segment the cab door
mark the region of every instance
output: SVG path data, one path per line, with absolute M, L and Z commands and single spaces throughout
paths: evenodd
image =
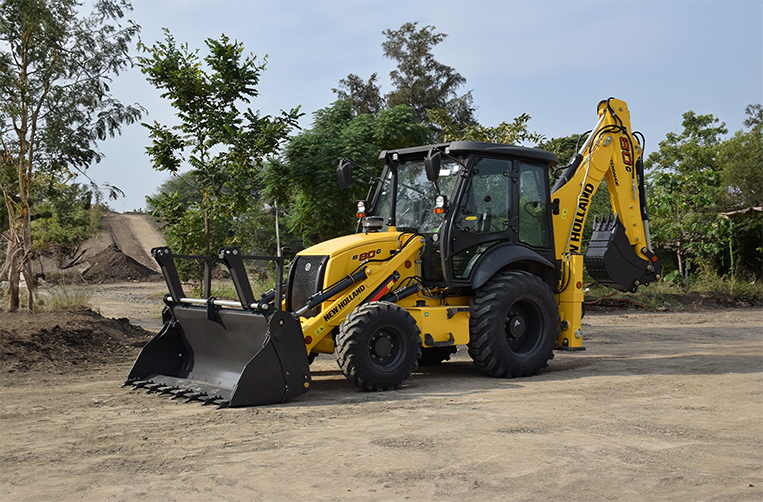
M 474 156 L 469 176 L 460 194 L 460 198 L 444 231 L 442 244 L 443 264 L 447 282 L 454 285 L 467 284 L 473 269 L 482 254 L 491 247 L 504 242 L 516 243 L 518 220 L 512 209 L 517 190 L 518 173 L 515 160 Z
M 554 261 L 553 245 L 549 204 L 547 166 L 516 159 L 481 157 L 475 156 L 472 168 L 445 230 L 441 246 L 443 258 L 442 263 L 448 285 L 471 284 L 471 278 L 482 257 L 497 245 L 516 245 L 527 248 L 550 263 Z

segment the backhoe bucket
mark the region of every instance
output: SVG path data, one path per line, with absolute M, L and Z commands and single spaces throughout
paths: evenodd
M 660 266 L 654 255 L 650 251 L 642 250 L 650 260 L 645 260 L 638 255 L 631 245 L 619 218 L 616 214 L 615 217 L 601 220 L 594 220 L 592 236 L 585 257 L 585 265 L 591 277 L 600 283 L 620 291 L 635 292 L 639 285 L 644 285 L 659 278 Z
M 280 403 L 308 391 L 311 384 L 307 353 L 300 324 L 291 314 L 262 305 L 260 309 L 230 307 L 235 302 L 218 301 L 213 298 L 198 300 L 184 298 L 174 280 L 177 276 L 173 262 L 166 256 L 159 260 L 172 294 L 165 296 L 164 327 L 142 350 L 132 368 L 125 384 L 151 392 L 166 394 L 189 401 L 196 400 L 222 407 L 250 406 Z

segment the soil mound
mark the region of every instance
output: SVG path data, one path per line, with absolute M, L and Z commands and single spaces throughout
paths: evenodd
M 160 274 L 148 268 L 122 252 L 118 247 L 111 245 L 90 259 L 91 266 L 88 270 L 84 272 L 83 277 L 87 282 L 94 283 L 105 283 L 131 281 L 157 280 L 161 278 Z
M 153 337 L 152 333 L 129 323 L 128 319 L 107 319 L 88 309 L 77 309 L 50 313 L 0 312 L 0 374 L 22 370 L 53 370 L 68 372 L 105 364 L 127 362 L 136 356 L 139 349 Z

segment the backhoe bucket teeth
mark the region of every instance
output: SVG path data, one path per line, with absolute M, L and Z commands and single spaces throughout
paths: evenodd
M 269 321 L 263 316 L 250 311 L 226 309 L 218 309 L 214 320 L 208 320 L 206 307 L 175 305 L 171 309 L 172 316 L 158 335 L 142 349 L 125 383 L 161 395 L 166 394 L 225 407 L 263 405 L 283 402 L 308 390 L 311 384 L 307 354 L 299 323 L 290 315 L 281 311 L 274 312 Z
M 615 216 L 600 220 L 594 219 L 592 236 L 585 257 L 585 265 L 591 277 L 600 283 L 620 291 L 635 292 L 639 286 L 654 281 L 659 277 L 660 269 L 658 262 L 646 260 L 640 257 L 632 247 L 626 235 L 624 227 L 616 214 Z M 653 256 L 651 252 L 643 251 L 649 258 Z

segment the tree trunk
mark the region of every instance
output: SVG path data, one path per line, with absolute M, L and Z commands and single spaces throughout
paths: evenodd
M 675 250 L 676 251 L 678 266 L 679 275 L 682 279 L 683 281 L 684 275 L 684 268 L 681 253 L 680 248 Z
M 8 292 L 9 296 L 8 311 L 13 312 L 18 310 L 20 306 L 20 270 L 18 264 L 18 249 L 14 249 L 10 257 L 9 272 L 9 288 Z M 12 242 L 8 245 L 12 248 L 16 247 L 14 242 Z

